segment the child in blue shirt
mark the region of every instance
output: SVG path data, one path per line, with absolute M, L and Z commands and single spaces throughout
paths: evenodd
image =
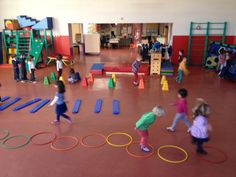
M 20 58 L 20 65 L 21 65 L 20 69 L 21 77 L 21 82 L 24 83 L 27 79 L 26 62 L 25 64 L 26 57 L 24 53 L 21 53 Z
M 56 110 L 55 108 L 56 115 L 56 119 L 51 123 L 56 125 L 59 124 L 60 124 L 60 116 L 64 117 L 70 124 L 72 122 L 71 118 L 67 115 L 65 113 L 67 110 L 67 106 L 64 100 L 65 87 L 63 81 L 57 80 L 56 83 L 55 87 L 56 87 L 58 91 L 57 91 L 53 100 L 50 104 L 49 106 L 53 106 L 56 102 Z
M 132 71 L 134 74 L 134 79 L 133 84 L 136 86 L 138 86 L 139 82 L 138 84 L 138 71 L 141 63 L 141 59 L 139 56 L 132 64 Z
M 12 57 L 12 62 L 14 74 L 14 79 L 17 83 L 18 82 L 20 81 L 19 72 L 18 62 L 15 54 L 13 54 Z

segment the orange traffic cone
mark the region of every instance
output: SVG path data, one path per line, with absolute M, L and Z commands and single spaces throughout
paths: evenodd
M 141 89 L 144 89 L 144 81 L 142 77 L 139 82 L 139 87 L 137 88 Z
M 82 83 L 82 87 L 87 87 L 88 85 L 87 78 L 83 78 Z
M 92 84 L 93 84 L 94 80 L 93 74 L 91 72 L 89 75 L 88 82 Z

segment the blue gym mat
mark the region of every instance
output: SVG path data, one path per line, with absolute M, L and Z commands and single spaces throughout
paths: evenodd
M 19 101 L 21 98 L 19 97 L 14 98 L 13 100 L 11 100 L 5 104 L 4 103 L 1 107 L 0 105 L 0 111 L 2 111 L 8 107 Z
M 42 101 L 32 109 L 28 112 L 33 113 L 34 113 L 38 111 L 40 109 L 50 101 L 50 99 L 46 99 Z
M 113 113 L 114 115 L 118 115 L 120 113 L 119 106 L 119 101 L 114 99 L 113 102 Z
M 79 99 L 77 99 L 74 104 L 74 106 L 72 112 L 72 113 L 76 114 L 74 113 L 78 113 L 81 103 L 81 100 Z
M 101 111 L 102 103 L 102 99 L 97 99 L 94 109 L 94 113 L 99 113 Z
M 25 103 L 14 108 L 13 107 L 13 111 L 17 111 L 24 108 L 25 107 L 26 107 L 37 102 L 41 100 L 41 98 L 36 98 L 34 99 L 29 101 Z
M 7 96 L 5 96 L 1 98 L 1 102 L 3 102 L 9 99 L 11 97 Z
M 103 64 L 101 63 L 96 63 L 92 65 L 90 69 L 91 70 L 102 70 L 103 68 Z

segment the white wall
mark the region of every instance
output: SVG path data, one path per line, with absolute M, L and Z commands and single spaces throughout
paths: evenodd
M 236 0 L 12 0 L 14 1 L 6 0 L 0 0 L 0 32 L 3 28 L 3 19 L 15 18 L 19 15 L 27 15 L 40 20 L 46 17 L 46 16 L 54 18 L 54 34 L 63 35 L 68 35 L 68 23 L 133 23 L 168 22 L 173 23 L 173 35 L 189 35 L 189 27 L 190 21 L 199 22 L 205 22 L 209 21 L 214 22 L 219 22 L 228 21 L 228 26 L 227 35 L 236 35 Z

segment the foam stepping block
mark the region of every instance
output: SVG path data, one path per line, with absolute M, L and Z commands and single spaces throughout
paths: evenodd
M 114 115 L 118 115 L 120 113 L 119 106 L 119 101 L 117 100 L 113 100 L 113 113 Z
M 34 113 L 38 111 L 40 109 L 50 101 L 50 99 L 46 99 L 42 101 L 32 109 L 28 112 L 33 113 Z
M 2 111 L 12 105 L 17 102 L 22 98 L 19 97 L 14 98 L 13 100 L 11 100 L 5 104 L 4 103 L 1 107 L 0 105 L 0 111 Z
M 97 99 L 94 109 L 94 113 L 99 113 L 101 111 L 102 103 L 102 99 Z
M 13 111 L 17 111 L 24 108 L 25 107 L 26 107 L 37 102 L 41 100 L 41 98 L 36 98 L 34 99 L 29 101 L 14 108 L 13 107 Z
M 1 98 L 2 103 L 3 102 L 9 99 L 11 97 L 7 96 L 5 96 Z
M 82 100 L 78 99 L 74 102 L 74 108 L 73 106 L 72 113 L 76 114 L 74 113 L 78 113 L 81 103 L 81 101 Z

